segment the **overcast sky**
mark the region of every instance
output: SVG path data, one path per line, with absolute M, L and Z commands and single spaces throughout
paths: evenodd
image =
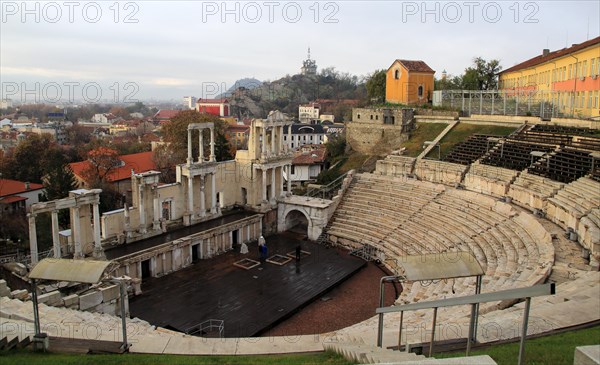
M 377 69 L 386 68 L 397 58 L 423 60 L 431 66 L 439 78 L 444 68 L 450 74 L 460 74 L 476 55 L 487 59 L 498 58 L 505 69 L 537 55 L 545 48 L 555 50 L 596 37 L 600 34 L 600 1 L 434 1 L 336 1 L 326 2 L 304 1 L 211 2 L 189 1 L 96 1 L 46 2 L 28 1 L 26 10 L 20 1 L 2 1 L 0 31 L 0 72 L 3 98 L 23 100 L 22 90 L 29 89 L 28 100 L 54 101 L 59 93 L 64 98 L 95 100 L 98 90 L 104 99 L 124 100 L 131 94 L 130 99 L 180 99 L 185 95 L 211 96 L 215 87 L 226 89 L 243 76 L 271 80 L 298 73 L 309 46 L 319 68 L 330 67 L 357 75 L 366 75 Z

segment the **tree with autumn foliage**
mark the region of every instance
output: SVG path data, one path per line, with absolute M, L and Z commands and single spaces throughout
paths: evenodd
M 90 187 L 96 186 L 101 183 L 106 182 L 107 178 L 114 169 L 118 168 L 121 163 L 118 152 L 117 150 L 101 146 L 88 152 L 88 156 L 89 165 L 82 173 L 82 177 Z
M 233 158 L 229 144 L 225 137 L 225 132 L 228 125 L 218 117 L 213 115 L 192 110 L 186 110 L 178 113 L 170 122 L 163 126 L 163 139 L 167 144 L 169 153 L 164 153 L 172 161 L 176 163 L 185 163 L 187 156 L 187 129 L 189 124 L 196 123 L 214 123 L 215 153 L 217 161 L 229 160 Z M 203 142 L 204 156 L 208 157 L 210 154 L 210 131 L 206 128 L 203 132 Z M 195 159 L 198 155 L 199 132 L 195 130 L 192 133 L 192 154 Z

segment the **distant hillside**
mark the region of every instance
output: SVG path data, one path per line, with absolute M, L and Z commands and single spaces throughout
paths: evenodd
M 334 100 L 349 99 L 366 100 L 366 91 L 364 80 L 350 74 L 337 72 L 331 68 L 325 69 L 315 76 L 306 76 L 300 75 L 286 76 L 278 80 L 256 84 L 256 82 L 248 84 L 254 88 L 243 87 L 233 88 L 227 96 L 230 100 L 233 115 L 239 117 L 246 117 L 244 116 L 263 118 L 272 110 L 279 110 L 293 117 L 298 118 L 298 105 L 320 99 L 330 99 Z M 350 107 L 346 105 L 339 105 L 329 112 L 336 114 L 336 120 L 341 121 L 351 113 Z
M 251 90 L 262 85 L 262 83 L 260 80 L 253 78 L 243 78 L 238 80 L 225 92 L 217 96 L 217 98 L 228 98 L 232 96 L 235 91 L 241 88 L 248 90 Z

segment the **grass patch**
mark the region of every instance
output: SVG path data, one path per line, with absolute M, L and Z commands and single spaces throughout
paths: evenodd
M 518 127 L 513 127 L 490 125 L 482 125 L 459 123 L 440 141 L 442 158 L 444 158 L 456 144 L 465 140 L 470 136 L 474 134 L 483 134 L 505 136 L 515 131 Z M 428 156 L 432 158 L 437 158 L 437 148 L 433 148 Z
M 104 365 L 121 364 L 161 364 L 168 365 L 172 364 L 191 365 L 222 365 L 226 364 L 237 365 L 261 365 L 265 364 L 312 365 L 322 364 L 331 365 L 348 365 L 352 364 L 336 353 L 328 352 L 305 354 L 275 355 L 249 356 L 196 356 L 129 354 L 117 355 L 92 355 L 36 353 L 24 350 L 14 352 L 0 354 L 0 362 L 4 365 L 20 365 L 24 364 L 33 365 L 37 364 L 48 365 L 69 365 L 92 364 Z
M 362 154 L 355 151 L 353 151 L 346 156 L 346 160 L 341 164 L 340 168 L 340 175 L 345 173 L 353 169 L 358 171 L 362 167 L 364 163 L 370 156 Z
M 449 125 L 444 123 L 416 123 L 416 129 L 412 131 L 409 139 L 401 144 L 400 148 L 406 148 L 406 152 L 405 155 L 412 157 L 417 157 L 423 150 L 423 143 L 426 141 L 432 141 Z
M 591 328 L 567 332 L 555 335 L 528 340 L 526 341 L 525 350 L 525 363 L 529 365 L 544 365 L 548 364 L 559 365 L 573 365 L 575 347 L 590 345 L 598 345 L 600 342 L 600 326 L 596 326 Z M 488 355 L 494 359 L 499 365 L 515 365 L 518 359 L 519 343 L 503 344 L 473 351 L 471 355 Z M 434 358 L 443 358 L 464 356 L 464 351 L 455 353 L 435 354 Z

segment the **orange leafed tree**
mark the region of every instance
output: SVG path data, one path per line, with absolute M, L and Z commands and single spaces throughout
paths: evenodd
M 82 172 L 84 180 L 91 186 L 95 186 L 106 181 L 107 178 L 114 169 L 118 168 L 121 162 L 117 151 L 113 149 L 105 147 L 99 147 L 89 151 L 88 154 L 89 167 Z

